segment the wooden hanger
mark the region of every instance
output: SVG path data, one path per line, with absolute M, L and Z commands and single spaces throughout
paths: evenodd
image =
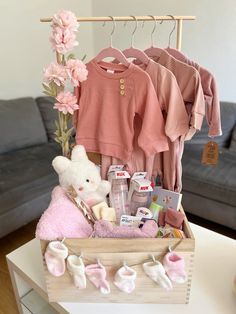
M 119 62 L 128 67 L 130 64 L 130 63 L 123 53 L 118 49 L 113 47 L 112 43 L 112 39 L 115 29 L 116 26 L 114 18 L 111 15 L 110 17 L 113 22 L 113 27 L 112 31 L 110 35 L 110 47 L 105 48 L 99 52 L 97 56 L 93 59 L 97 62 L 99 62 L 108 57 L 114 58 L 118 60 Z
M 178 50 L 174 48 L 171 48 L 170 45 L 172 33 L 173 33 L 176 27 L 176 20 L 175 20 L 173 15 L 167 15 L 169 16 L 173 19 L 174 23 L 174 26 L 169 35 L 168 46 L 165 50 L 171 55 L 172 55 L 176 58 L 181 61 L 187 57 L 183 54 L 183 53 Z
M 154 44 L 153 35 L 157 27 L 157 22 L 156 18 L 152 15 L 148 15 L 152 17 L 155 22 L 154 28 L 153 29 L 151 33 L 151 47 L 144 50 L 144 53 L 149 57 L 159 57 L 165 50 L 160 48 L 154 47 Z M 162 19 L 161 24 L 163 21 Z
M 141 50 L 137 48 L 134 48 L 133 44 L 134 40 L 134 35 L 136 31 L 138 26 L 138 22 L 135 16 L 130 16 L 135 20 L 136 24 L 134 29 L 132 33 L 131 42 L 131 47 L 127 49 L 123 50 L 123 54 L 128 58 L 133 58 L 137 59 L 141 62 L 146 65 L 148 64 L 150 60 L 146 53 Z

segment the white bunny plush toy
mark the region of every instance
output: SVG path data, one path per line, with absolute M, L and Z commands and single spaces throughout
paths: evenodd
M 92 162 L 88 158 L 84 146 L 80 145 L 77 145 L 73 148 L 71 156 L 71 160 L 65 157 L 61 156 L 55 157 L 52 163 L 53 167 L 57 173 L 59 177 L 59 182 L 61 187 L 67 189 L 73 187 L 77 194 L 79 198 L 85 202 L 90 207 L 106 200 L 106 195 L 110 192 L 111 186 L 110 182 L 101 179 L 99 168 Z

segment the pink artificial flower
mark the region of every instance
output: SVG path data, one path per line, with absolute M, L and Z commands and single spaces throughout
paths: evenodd
M 56 99 L 58 102 L 54 104 L 54 106 L 53 108 L 58 110 L 62 112 L 64 114 L 71 113 L 69 114 L 73 115 L 74 111 L 78 109 L 79 109 L 79 107 L 77 103 L 77 98 L 73 94 L 68 91 L 66 92 L 60 92 L 56 98 Z
M 57 27 L 53 29 L 52 35 L 50 38 L 50 40 L 52 44 L 53 50 L 58 52 L 64 54 L 72 50 L 73 50 L 74 47 L 78 45 L 78 43 L 76 40 L 76 36 L 74 32 L 69 29 L 65 28 L 65 29 L 58 27 Z
M 44 79 L 43 79 L 45 83 L 49 83 L 54 82 L 57 86 L 61 86 L 64 85 L 67 78 L 67 72 L 64 66 L 59 64 L 55 62 L 52 62 L 43 70 L 44 74 Z
M 81 60 L 75 59 L 69 59 L 66 64 L 66 70 L 69 78 L 74 87 L 79 86 L 79 82 L 82 82 L 86 80 L 87 78 L 88 72 L 86 66 Z
M 52 27 L 55 28 L 55 27 L 66 28 L 70 29 L 70 30 L 75 32 L 78 30 L 79 24 L 75 15 L 73 12 L 64 10 L 62 10 L 53 16 L 52 23 Z

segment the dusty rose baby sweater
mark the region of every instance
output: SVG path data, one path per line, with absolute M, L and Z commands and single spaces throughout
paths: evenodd
M 150 61 L 147 66 L 140 64 L 140 67 L 148 73 L 152 81 L 154 87 L 163 112 L 165 121 L 165 132 L 168 137 L 169 147 L 170 151 L 165 152 L 165 162 L 163 162 L 163 153 L 156 154 L 155 161 L 156 167 L 155 172 L 161 176 L 166 188 L 171 188 L 175 185 L 177 172 L 176 156 L 173 150 L 173 145 L 172 141 L 176 141 L 180 137 L 185 135 L 189 129 L 189 118 L 185 108 L 185 105 L 180 91 L 174 75 L 166 68 L 150 59 Z M 134 150 L 130 159 L 126 166 L 131 173 L 138 171 L 144 170 L 148 172 L 148 176 L 150 179 L 153 173 L 154 161 L 154 155 L 146 158 L 142 151 L 139 147 L 137 142 L 137 138 L 141 128 L 141 124 L 139 119 L 135 119 L 135 127 Z M 106 156 L 102 156 L 102 176 L 105 177 L 110 164 L 119 164 L 124 162 L 113 157 Z
M 130 159 L 133 148 L 134 126 L 134 116 L 137 115 L 142 119 L 142 126 L 138 138 L 138 144 L 147 156 L 163 151 L 168 150 L 168 143 L 164 129 L 164 121 L 158 100 L 152 83 L 148 75 L 138 67 L 131 63 L 128 68 L 122 65 L 104 62 L 96 62 L 93 60 L 87 64 L 88 73 L 88 78 L 77 90 L 78 101 L 80 108 L 75 114 L 76 143 L 84 145 L 87 151 L 92 152 L 96 152 L 104 155 L 113 156 L 126 162 Z
M 128 163 L 128 167 L 134 165 L 139 168 L 138 171 L 147 169 L 148 173 L 153 165 L 153 175 L 161 174 L 164 187 L 168 189 L 180 192 L 182 187 L 182 166 L 181 161 L 184 147 L 183 142 L 184 139 L 191 139 L 196 130 L 200 130 L 205 112 L 205 102 L 202 88 L 199 73 L 193 67 L 183 63 L 170 56 L 165 50 L 158 49 L 157 54 L 152 56 L 154 60 L 168 69 L 173 73 L 176 79 L 189 115 L 188 122 L 189 120 L 188 133 L 186 136 L 179 137 L 171 143 L 169 141 L 169 151 L 162 154 L 157 154 L 155 158 L 154 166 L 150 159 L 142 164 L 138 161 L 142 160 L 142 156 L 137 156 Z M 169 115 L 171 118 L 173 123 L 176 123 L 175 115 Z M 115 160 L 107 159 L 106 166 L 108 167 L 109 162 L 115 163 Z M 156 92 L 163 95 L 162 91 L 159 93 L 157 84 Z M 155 76 L 153 76 L 153 82 L 155 86 Z M 102 174 L 105 177 L 105 168 Z M 170 86 L 167 90 L 170 91 Z
M 172 48 L 167 48 L 166 51 L 178 60 L 192 66 L 199 72 L 201 80 L 201 84 L 203 89 L 204 94 L 207 108 L 206 113 L 206 117 L 209 127 L 209 131 L 208 136 L 218 136 L 222 135 L 221 123 L 220 112 L 220 105 L 217 86 L 216 85 L 216 81 L 213 75 L 206 69 L 195 62 L 187 58 L 184 54 L 177 50 Z
M 162 65 L 168 69 L 173 73 L 176 78 L 179 87 L 184 101 L 187 107 L 186 107 L 189 113 L 190 121 L 190 129 L 186 138 L 187 141 L 192 138 L 196 131 L 201 129 L 202 124 L 205 113 L 205 102 L 200 77 L 198 71 L 194 68 L 172 57 L 169 53 L 162 49 L 158 49 L 159 52 L 155 55 L 151 56 L 154 61 Z
M 184 101 L 186 106 L 186 109 L 189 114 L 190 124 L 190 128 L 187 136 L 183 139 L 188 140 L 192 138 L 196 131 L 201 129 L 202 124 L 205 113 L 205 101 L 203 92 L 201 84 L 200 76 L 198 72 L 195 68 L 184 63 L 172 57 L 169 53 L 162 49 L 160 49 L 156 56 L 151 56 L 154 60 L 164 66 L 172 72 L 176 78 L 179 87 Z M 171 147 L 172 151 L 171 155 L 166 155 L 166 158 L 164 152 L 163 162 L 168 162 L 168 158 L 175 158 L 176 162 L 176 181 L 174 185 L 169 182 L 164 181 L 164 186 L 171 190 L 178 192 L 180 192 L 182 188 L 182 165 L 181 161 L 183 153 L 184 148 L 184 144 L 181 138 L 179 141 L 175 141 L 173 146 Z M 156 167 L 154 167 L 154 173 L 158 173 L 158 163 L 156 163 Z

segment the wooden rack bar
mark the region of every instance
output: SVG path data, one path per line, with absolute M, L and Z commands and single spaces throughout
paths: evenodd
M 154 16 L 155 19 L 159 21 L 163 21 L 163 20 L 167 21 L 171 21 L 176 20 L 177 24 L 176 35 L 176 49 L 181 50 L 182 41 L 182 37 L 183 21 L 186 20 L 194 20 L 197 18 L 194 16 L 171 16 L 165 15 L 167 16 Z M 113 19 L 109 16 L 102 16 L 98 17 L 77 17 L 77 21 L 82 22 L 112 22 L 114 19 L 116 22 L 123 21 L 134 21 L 134 18 L 131 16 L 114 16 Z M 139 21 L 153 21 L 153 17 L 146 15 L 148 16 L 135 16 L 136 20 Z M 50 22 L 52 21 L 52 17 L 48 18 L 41 18 L 40 21 L 43 22 Z
M 108 16 L 102 16 L 98 17 L 77 17 L 77 21 L 82 22 L 105 22 L 103 21 L 111 22 L 112 20 L 112 18 Z M 134 19 L 133 17 L 129 16 L 115 16 L 113 17 L 115 21 L 133 21 Z M 174 20 L 194 20 L 197 18 L 194 16 L 174 16 Z M 150 16 L 135 16 L 135 18 L 139 21 L 153 21 L 153 18 Z M 172 17 L 168 16 L 154 16 L 156 20 L 173 20 Z M 43 22 L 51 22 L 52 20 L 51 16 L 50 18 L 41 18 L 40 21 Z

